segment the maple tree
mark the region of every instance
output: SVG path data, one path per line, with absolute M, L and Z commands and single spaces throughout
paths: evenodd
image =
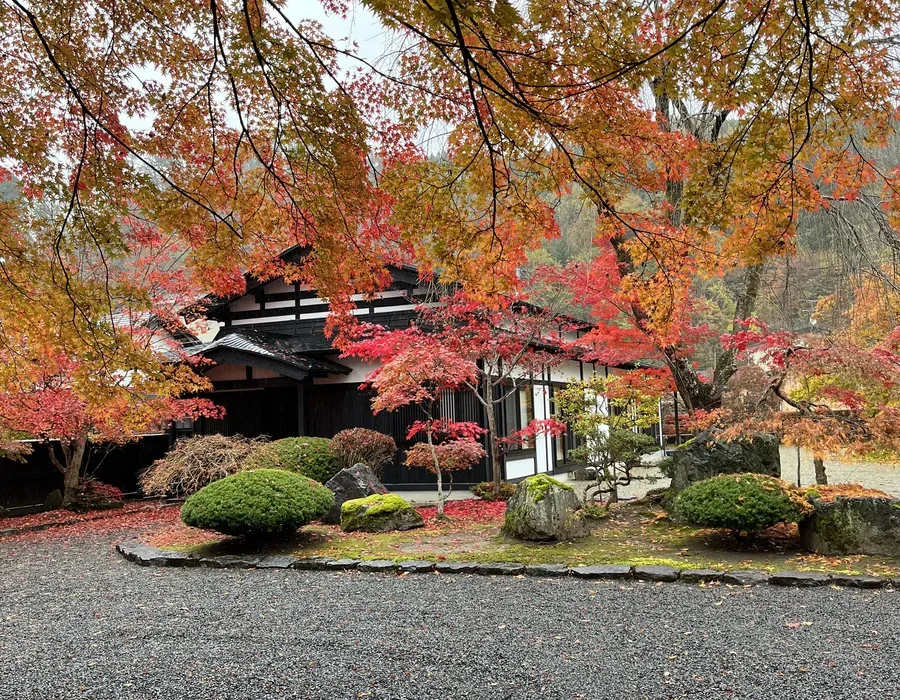
M 696 342 L 711 333 L 696 322 L 695 279 L 738 269 L 744 274 L 734 311 L 734 330 L 754 312 L 765 261 L 791 252 L 799 215 L 875 192 L 891 223 L 896 217 L 896 171 L 878 167 L 866 149 L 885 143 L 895 129 L 898 77 L 893 27 L 896 3 L 792 2 L 741 3 L 728 0 L 656 2 L 530 3 L 526 9 L 508 2 L 476 3 L 448 0 L 439 5 L 373 0 L 368 3 L 406 42 L 404 55 L 394 68 L 397 93 L 414 93 L 401 117 L 420 127 L 438 117 L 452 124 L 446 161 L 433 187 L 463 190 L 478 183 L 500 194 L 537 187 L 552 199 L 575 185 L 597 212 L 593 259 L 570 266 L 576 296 L 596 317 L 595 359 L 614 364 L 624 358 L 657 358 L 668 367 L 689 410 L 715 410 L 737 366 L 732 349 L 719 346 L 710 379 L 699 374 L 691 356 Z
M 575 333 L 585 325 L 548 307 L 531 304 L 525 290 L 493 299 L 491 304 L 480 301 L 465 289 L 439 287 L 432 300 L 419 305 L 419 317 L 415 325 L 407 329 L 391 330 L 372 324 L 362 324 L 344 329 L 344 334 L 337 342 L 346 354 L 389 363 L 416 348 L 423 352 L 438 352 L 444 357 L 464 362 L 466 371 L 458 374 L 453 389 L 470 393 L 481 407 L 485 417 L 487 439 L 490 449 L 494 492 L 499 494 L 505 451 L 512 445 L 531 444 L 538 435 L 556 436 L 564 432 L 565 426 L 552 418 L 532 419 L 518 431 L 504 436 L 498 424 L 500 407 L 524 386 L 530 390 L 532 381 L 575 355 Z M 547 285 L 554 281 L 552 276 L 537 276 Z
M 194 298 L 193 286 L 170 267 L 171 259 L 164 245 L 135 228 L 130 235 L 130 247 L 114 260 L 82 247 L 71 248 L 61 241 L 48 242 L 32 229 L 22 227 L 14 231 L 21 249 L 1 259 L 4 281 L 0 301 L 0 425 L 6 433 L 46 443 L 52 463 L 63 476 L 63 505 L 67 505 L 81 479 L 88 441 L 124 442 L 176 419 L 221 415 L 221 410 L 205 399 L 184 397 L 211 387 L 195 370 L 201 361 L 190 357 L 179 340 L 190 335 L 179 312 Z M 21 297 L 30 301 L 27 311 L 20 306 Z
M 425 421 L 417 420 L 410 427 L 407 440 L 421 434 L 425 436 L 425 448 L 414 447 L 407 453 L 406 466 L 424 466 L 437 476 L 438 516 L 443 516 L 446 497 L 443 486 L 443 476 L 447 471 L 469 468 L 483 456 L 483 451 L 475 439 L 484 431 L 475 423 L 449 421 L 439 415 L 442 399 L 467 382 L 475 381 L 477 370 L 474 364 L 443 346 L 437 339 L 412 327 L 397 334 L 383 333 L 355 346 L 355 353 L 368 358 L 381 360 L 382 364 L 368 375 L 367 382 L 377 392 L 372 401 L 373 411 L 393 411 L 405 406 L 416 406 L 425 414 Z
M 843 454 L 853 457 L 874 456 L 893 461 L 900 453 L 900 336 L 896 328 L 879 342 L 866 345 L 854 341 L 851 334 L 803 334 L 771 330 L 760 322 L 755 321 L 743 330 L 723 337 L 723 343 L 742 357 L 752 357 L 754 363 L 765 370 L 765 381 L 756 386 L 755 399 L 728 403 L 716 416 L 725 437 L 734 437 L 750 430 L 765 430 L 779 435 L 784 443 L 809 449 L 815 455 L 817 483 L 827 483 L 823 459 L 830 454 Z M 766 401 L 773 395 L 777 402 Z

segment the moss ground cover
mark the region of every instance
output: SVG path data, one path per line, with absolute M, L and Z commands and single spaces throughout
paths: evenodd
M 337 527 L 312 523 L 296 534 L 247 552 L 247 543 L 179 525 L 169 527 L 147 537 L 149 543 L 169 549 L 207 554 L 236 553 L 288 553 L 300 556 L 324 556 L 369 559 L 500 562 L 590 564 L 668 565 L 683 569 L 700 568 L 783 570 L 812 570 L 900 576 L 900 559 L 856 555 L 827 558 L 802 551 L 795 525 L 781 525 L 766 531 L 750 543 L 737 544 L 728 533 L 675 524 L 657 506 L 641 503 L 622 503 L 611 507 L 607 518 L 592 522 L 592 536 L 577 542 L 549 543 L 528 543 L 507 539 L 500 534 L 505 504 L 475 501 L 453 501 L 447 505 L 448 521 L 436 521 L 433 508 L 420 508 L 427 527 L 407 532 L 379 533 L 342 533 Z

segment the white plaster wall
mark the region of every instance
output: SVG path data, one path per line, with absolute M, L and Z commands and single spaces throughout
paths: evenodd
M 530 476 L 534 474 L 534 460 L 530 457 L 517 459 L 513 458 L 507 458 L 506 463 L 506 479 L 512 479 Z
M 250 325 L 263 322 L 268 323 L 272 323 L 295 320 L 295 314 L 290 314 L 288 315 L 281 315 L 272 317 L 240 319 L 231 321 L 231 325 L 234 326 Z
M 551 381 L 558 382 L 564 382 L 566 383 L 581 379 L 581 370 L 579 362 L 570 360 L 550 368 L 550 373 Z M 588 374 L 590 373 L 590 364 L 585 368 Z
M 244 365 L 226 364 L 220 364 L 211 368 L 205 372 L 205 376 L 214 381 L 242 380 L 246 379 L 246 369 Z
M 259 310 L 260 306 L 252 295 L 246 295 L 230 303 L 230 309 L 235 312 Z
M 352 369 L 351 373 L 347 375 L 332 375 L 322 378 L 314 378 L 313 383 L 318 384 L 360 383 L 365 381 L 368 374 L 377 367 L 377 365 L 368 363 L 358 358 L 338 358 L 336 362 Z
M 551 439 L 546 435 L 541 434 L 535 437 L 536 466 L 537 472 L 547 472 L 552 471 L 553 466 L 551 453 L 549 449 L 551 444 Z M 534 402 L 535 419 L 540 420 L 546 419 L 550 417 L 550 403 L 549 390 L 546 385 L 536 385 L 532 387 Z

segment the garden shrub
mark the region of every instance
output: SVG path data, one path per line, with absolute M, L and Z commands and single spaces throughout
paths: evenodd
M 304 436 L 280 439 L 264 445 L 253 453 L 249 461 L 249 467 L 253 469 L 282 469 L 301 474 L 322 483 L 328 481 L 340 468 L 331 447 L 331 441 L 326 438 Z
M 581 512 L 583 517 L 595 520 L 600 520 L 604 519 L 608 516 L 609 512 L 608 508 L 605 505 L 592 502 L 583 506 Z
M 121 508 L 124 504 L 122 491 L 115 487 L 92 479 L 86 479 L 76 488 L 70 501 L 66 507 L 69 511 L 84 512 Z
M 211 483 L 189 498 L 182 507 L 181 520 L 190 526 L 236 536 L 259 537 L 289 533 L 326 513 L 334 503 L 334 494 L 321 484 L 305 476 L 281 469 L 258 469 L 240 472 Z
M 482 482 L 471 487 L 470 489 L 474 495 L 487 502 L 502 501 L 506 501 L 515 493 L 516 487 L 515 483 L 503 481 L 500 485 L 499 494 L 495 495 L 493 492 L 493 482 Z
M 798 522 L 812 512 L 812 507 L 803 495 L 788 483 L 773 477 L 751 473 L 720 475 L 695 483 L 681 492 L 675 504 L 675 513 L 690 524 L 705 527 L 728 529 L 737 535 L 741 533 L 753 534 L 782 522 Z
M 434 456 L 432 453 L 432 446 L 422 442 L 414 444 L 406 453 L 404 464 L 408 467 L 421 467 L 435 474 L 434 457 L 436 456 L 442 474 L 450 475 L 452 480 L 452 472 L 457 471 L 471 469 L 486 455 L 482 446 L 473 440 L 463 438 L 447 441 L 433 446 Z
M 383 467 L 393 461 L 397 451 L 397 445 L 392 437 L 373 430 L 362 428 L 352 428 L 341 431 L 334 435 L 331 442 L 332 451 L 338 463 L 338 469 L 351 467 L 358 463 L 362 463 L 368 467 L 380 478 L 383 472 Z
M 674 458 L 670 456 L 668 456 L 652 464 L 654 466 L 661 472 L 663 476 L 670 479 L 674 478 L 676 469 L 676 462 Z
M 142 473 L 139 480 L 142 491 L 147 495 L 156 496 L 170 495 L 179 497 L 190 496 L 208 484 L 247 468 L 248 461 L 255 452 L 267 444 L 265 438 L 247 438 L 241 435 L 228 436 L 214 434 L 180 438 L 163 458 L 156 461 Z

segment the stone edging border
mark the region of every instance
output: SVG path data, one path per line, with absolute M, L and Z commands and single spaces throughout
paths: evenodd
M 192 554 L 166 551 L 140 542 L 132 541 L 117 544 L 116 549 L 124 558 L 141 566 L 246 569 L 351 570 L 392 573 L 459 573 L 489 575 L 525 575 L 539 577 L 559 577 L 570 576 L 583 579 L 634 580 L 655 582 L 720 583 L 743 586 L 765 584 L 789 587 L 815 587 L 829 585 L 866 589 L 879 589 L 889 586 L 900 589 L 900 580 L 867 575 L 831 574 L 816 572 L 785 571 L 773 573 L 751 570 L 728 571 L 704 569 L 682 570 L 665 566 L 602 565 L 569 567 L 563 564 L 482 563 L 474 562 L 435 562 L 420 560 L 405 561 L 338 559 L 327 557 L 299 558 L 287 555 L 250 556 L 226 555 L 203 557 Z

